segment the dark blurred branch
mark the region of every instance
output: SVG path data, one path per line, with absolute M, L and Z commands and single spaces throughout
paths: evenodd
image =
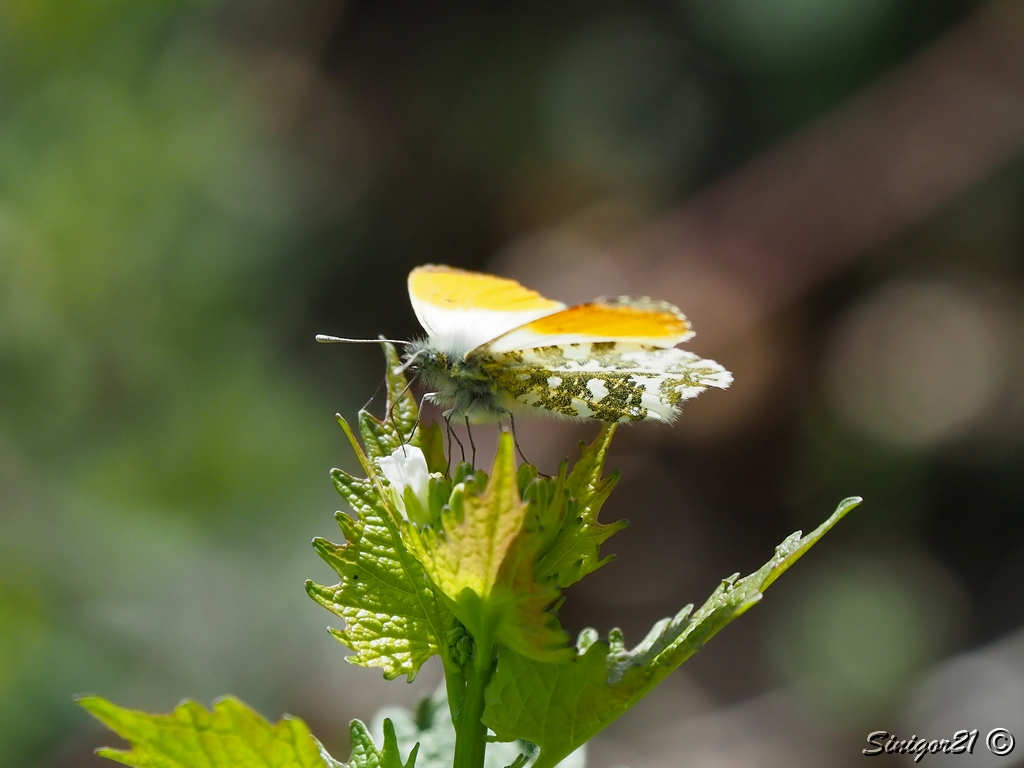
M 701 305 L 702 279 L 686 285 L 690 271 L 737 285 L 756 304 L 746 323 L 806 290 L 870 247 L 878 245 L 931 212 L 1008 161 L 1024 145 L 1024 2 L 1012 0 L 990 3 L 954 31 L 882 80 L 693 200 L 617 250 L 641 271 L 673 276 L 681 281 L 673 298 L 685 306 Z M 741 329 L 718 328 L 716 338 Z

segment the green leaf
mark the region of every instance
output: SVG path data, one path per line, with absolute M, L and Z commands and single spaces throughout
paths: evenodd
M 755 573 L 737 581 L 735 576 L 724 581 L 701 608 L 691 615 L 692 606 L 688 606 L 673 618 L 661 620 L 635 649 L 626 649 L 621 633 L 613 630 L 607 642 L 599 641 L 595 630 L 584 630 L 579 637 L 576 660 L 567 664 L 552 664 L 530 659 L 507 648 L 499 649 L 498 665 L 486 693 L 486 707 L 483 720 L 500 741 L 523 739 L 539 744 L 541 752 L 533 768 L 550 768 L 638 702 L 671 672 L 702 647 L 709 638 L 762 599 L 763 591 L 860 501 L 859 497 L 844 500 L 832 517 L 803 539 L 798 531 L 779 545 L 773 558 Z
M 442 639 L 452 619 L 427 582 L 422 566 L 402 543 L 397 521 L 384 504 L 378 487 L 370 480 L 357 479 L 339 469 L 331 474 L 337 488 L 356 513 L 355 519 L 339 512 L 337 519 L 347 542 L 339 546 L 321 538 L 314 539 L 313 545 L 318 553 L 342 578 L 333 588 L 306 581 L 306 590 L 312 598 L 347 622 L 344 630 L 331 630 L 335 637 L 355 652 L 347 661 L 363 666 L 382 668 L 388 680 L 405 673 L 411 682 L 423 663 L 434 654 L 442 653 Z
M 120 707 L 100 697 L 86 697 L 78 700 L 79 704 L 130 744 L 131 750 L 103 748 L 96 751 L 99 756 L 136 768 L 298 768 L 414 768 L 419 747 L 410 745 L 408 762 L 402 763 L 394 727 L 390 719 L 383 722 L 384 746 L 378 750 L 366 726 L 357 719 L 350 724 L 352 751 L 349 763 L 341 763 L 330 756 L 301 719 L 286 715 L 278 724 L 272 725 L 237 699 L 226 697 L 215 702 L 211 712 L 194 701 L 184 701 L 170 714 L 154 714 Z
M 451 768 L 454 756 L 456 733 L 451 720 L 447 715 L 447 707 L 445 689 L 442 685 L 432 696 L 421 701 L 415 712 L 396 706 L 388 706 L 375 714 L 371 728 L 372 733 L 381 733 L 380 723 L 392 721 L 400 753 L 407 754 L 418 744 L 417 768 Z M 487 745 L 484 768 L 504 768 L 520 760 L 530 759 L 536 752 L 536 746 L 522 741 L 510 742 L 492 742 Z M 585 768 L 585 749 L 581 749 L 563 762 L 563 768 Z
M 301 719 L 286 716 L 274 726 L 238 700 L 230 697 L 218 700 L 210 711 L 194 701 L 184 701 L 170 714 L 153 714 L 119 707 L 99 697 L 86 697 L 77 701 L 82 707 L 131 744 L 131 750 L 104 748 L 97 750 L 99 756 L 136 768 L 282 768 L 336 768 L 341 765 L 326 753 Z M 354 768 L 376 764 L 353 761 L 350 765 Z
M 599 551 L 602 544 L 612 535 L 628 525 L 624 519 L 612 524 L 602 524 L 596 521 L 601 508 L 619 480 L 618 471 L 605 478 L 601 476 L 611 440 L 615 432 L 616 424 L 604 425 L 596 440 L 590 446 L 580 445 L 583 454 L 566 480 L 566 487 L 573 502 L 553 542 L 547 547 L 537 565 L 535 576 L 540 581 L 553 580 L 558 586 L 563 588 L 575 583 L 611 560 L 613 555 L 602 559 Z
M 393 345 L 387 342 L 381 342 L 386 360 L 386 377 L 387 401 L 384 418 L 379 420 L 366 410 L 360 410 L 357 421 L 360 435 L 367 454 L 374 459 L 390 455 L 402 445 L 413 445 L 423 449 L 430 472 L 443 472 L 446 467 L 442 432 L 438 424 L 420 425 L 418 406 L 402 367 L 401 361 Z
M 361 721 L 354 719 L 350 725 L 350 734 L 352 745 L 352 752 L 349 762 L 342 768 L 415 768 L 420 744 L 412 745 L 407 762 L 403 765 L 394 726 L 390 718 L 383 721 L 383 746 L 381 750 L 377 749 L 369 731 Z
M 331 629 L 332 635 L 355 652 L 347 661 L 363 666 L 381 668 L 388 680 L 405 674 L 411 682 L 426 659 L 441 654 L 448 677 L 459 678 L 442 638 L 451 627 L 452 617 L 431 588 L 420 564 L 402 543 L 397 513 L 389 507 L 392 498 L 381 485 L 375 459 L 390 454 L 404 443 L 420 446 L 426 455 L 429 467 L 442 453 L 439 428 L 421 429 L 418 420 L 418 410 L 393 344 L 382 343 L 387 363 L 387 412 L 383 422 L 362 410 L 359 415 L 359 430 L 369 455 L 364 452 L 345 419 L 338 417 L 368 478 L 363 480 L 336 469 L 330 473 L 335 485 L 357 515 L 354 519 L 340 512 L 336 516 L 347 543 L 339 545 L 318 537 L 312 542 L 317 552 L 342 578 L 333 588 L 306 581 L 306 591 L 316 601 L 346 621 L 344 630 Z
M 413 438 L 412 444 L 420 447 L 424 454 L 430 473 L 446 473 L 448 465 L 446 457 L 442 430 L 438 423 L 434 422 L 427 425 L 421 423 Z
M 431 581 L 446 600 L 451 610 L 473 637 L 479 653 L 487 653 L 495 642 L 500 642 L 531 658 L 571 658 L 572 650 L 567 647 L 568 638 L 549 609 L 559 595 L 556 585 L 538 583 L 534 576 L 538 548 L 542 539 L 526 523 L 529 506 L 520 499 L 514 456 L 514 442 L 511 434 L 503 433 L 486 488 L 481 495 L 476 476 L 471 476 L 453 490 L 449 505 L 441 511 L 441 530 L 430 528 L 419 529 L 408 523 L 402 528 L 406 542 L 422 564 Z

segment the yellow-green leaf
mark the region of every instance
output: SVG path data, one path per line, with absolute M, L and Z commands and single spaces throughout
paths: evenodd
M 312 542 L 317 552 L 340 576 L 340 582 L 331 588 L 308 581 L 306 587 L 310 597 L 346 621 L 346 629 L 331 632 L 356 653 L 347 660 L 362 666 L 382 668 L 387 680 L 406 674 L 411 681 L 427 658 L 442 652 L 442 639 L 451 617 L 426 580 L 422 566 L 402 543 L 397 523 L 382 501 L 377 489 L 371 481 L 358 479 L 336 469 L 332 474 L 336 487 L 357 513 L 355 520 L 342 512 L 336 517 L 347 541 L 339 546 L 319 537 Z
M 194 701 L 185 701 L 169 714 L 153 714 L 119 707 L 99 697 L 87 697 L 79 700 L 79 704 L 130 744 L 131 750 L 103 748 L 96 751 L 100 756 L 136 768 L 337 768 L 340 764 L 328 756 L 301 719 L 287 716 L 274 725 L 236 699 L 224 698 L 216 701 L 211 711 Z
M 566 635 L 549 609 L 559 594 L 555 583 L 538 583 L 533 574 L 541 539 L 526 525 L 529 506 L 520 499 L 514 456 L 514 441 L 510 434 L 504 433 L 499 440 L 497 455 L 485 489 L 481 492 L 473 476 L 453 491 L 449 506 L 442 511 L 439 529 L 428 528 L 420 529 L 408 524 L 403 528 L 405 540 L 454 614 L 466 627 L 479 647 L 490 648 L 493 643 L 500 642 L 531 658 L 571 658 Z
M 131 745 L 131 750 L 104 748 L 97 750 L 99 756 L 136 768 L 414 768 L 419 745 L 412 748 L 407 762 L 403 766 L 394 727 L 390 720 L 384 720 L 384 744 L 378 749 L 365 725 L 356 719 L 350 725 L 352 752 L 348 763 L 340 763 L 329 755 L 300 719 L 287 715 L 274 726 L 237 699 L 226 697 L 216 701 L 211 711 L 193 701 L 185 701 L 169 714 L 155 714 L 120 707 L 100 697 L 84 697 L 77 702 Z
M 553 541 L 544 551 L 534 573 L 539 581 L 553 580 L 559 587 L 567 587 L 609 562 L 613 556 L 600 557 L 600 546 L 612 535 L 627 526 L 625 519 L 611 524 L 600 524 L 597 519 L 602 505 L 614 489 L 619 479 L 618 471 L 613 472 L 607 477 L 602 477 L 603 468 L 616 424 L 604 425 L 595 441 L 589 446 L 581 444 L 582 455 L 564 483 L 572 500 L 571 508 Z

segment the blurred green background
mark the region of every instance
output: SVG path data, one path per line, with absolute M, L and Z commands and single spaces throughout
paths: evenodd
M 900 189 L 877 191 L 850 166 L 817 168 L 830 185 L 787 223 L 793 243 L 824 242 L 800 268 L 765 254 L 734 260 L 696 249 L 677 260 L 663 233 L 708 190 L 744 188 L 745 169 L 763 167 L 783 197 L 791 165 L 757 165 L 779 147 L 827 146 L 841 124 L 870 160 L 879 135 L 863 90 L 907 70 L 902 87 L 928 105 L 935 85 L 957 80 L 912 69 L 919 56 L 955 67 L 972 59 L 940 46 L 949 34 L 980 55 L 998 45 L 1005 71 L 1024 78 L 1024 23 L 979 24 L 992 9 L 970 0 L 684 0 L 497 4 L 152 0 L 5 0 L 0 6 L 0 766 L 100 766 L 90 749 L 112 740 L 72 705 L 74 693 L 99 693 L 126 705 L 167 710 L 182 698 L 237 694 L 274 719 L 286 710 L 304 717 L 338 756 L 346 754 L 346 723 L 392 701 L 412 703 L 439 680 L 435 667 L 409 687 L 344 664 L 343 650 L 322 628 L 333 619 L 304 596 L 302 580 L 332 578 L 307 545 L 313 534 L 337 538 L 328 468 L 353 462 L 333 413 L 353 414 L 375 391 L 382 372 L 376 348 L 316 347 L 313 333 L 408 338 L 418 332 L 403 286 L 409 268 L 429 261 L 504 272 L 565 301 L 628 290 L 680 302 L 700 333 L 693 347 L 736 372 L 736 387 L 694 401 L 675 428 L 640 425 L 621 432 L 613 459 L 626 475 L 605 515 L 632 521 L 607 547 L 619 560 L 572 591 L 563 613 L 568 628 L 622 626 L 634 643 L 653 621 L 705 596 L 724 575 L 758 566 L 789 531 L 821 521 L 845 495 L 869 500 L 742 620 L 590 749 L 594 765 L 853 765 L 869 729 L 939 731 L 994 723 L 1024 731 L 1024 517 L 1024 315 L 1020 280 L 1024 263 L 1024 94 L 995 91 L 969 147 L 991 153 L 922 155 L 912 143 Z M 551 467 L 594 429 L 535 422 L 522 434 L 528 457 Z M 848 235 L 826 226 L 815 205 L 861 183 L 874 214 L 837 206 L 859 223 Z M 729 216 L 756 218 L 761 199 L 724 194 Z M 947 165 L 970 169 L 928 199 Z

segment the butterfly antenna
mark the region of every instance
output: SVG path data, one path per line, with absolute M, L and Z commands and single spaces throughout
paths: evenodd
M 471 427 L 468 415 L 465 415 L 465 421 L 468 437 L 471 447 L 471 462 L 475 469 L 476 451 L 476 446 L 472 434 Z
M 370 343 L 377 344 L 383 342 L 408 346 L 411 342 L 404 340 L 395 340 L 382 337 L 375 339 L 359 339 L 345 338 L 319 334 L 314 339 L 319 343 Z

